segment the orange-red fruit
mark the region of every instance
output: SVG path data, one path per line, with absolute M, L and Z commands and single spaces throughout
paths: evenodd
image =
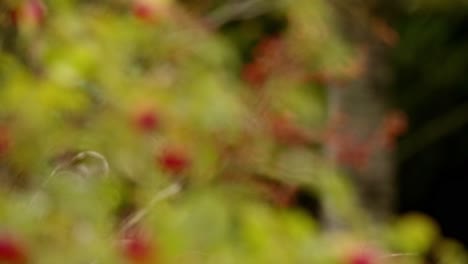
M 31 16 L 38 24 L 42 23 L 45 17 L 45 7 L 44 3 L 40 0 L 28 0 L 26 4 L 24 8 L 25 8 L 25 13 Z
M 155 263 L 155 253 L 156 248 L 148 236 L 148 235 L 138 228 L 132 228 L 124 232 L 121 244 L 123 253 L 128 260 L 132 263 L 136 264 L 151 263 Z
M 397 111 L 390 113 L 385 119 L 385 128 L 388 134 L 389 135 L 394 136 L 396 137 L 401 135 L 407 131 L 408 125 L 407 117 L 405 113 L 398 111 Z
M 277 141 L 283 144 L 292 145 L 297 145 L 306 144 L 310 142 L 309 136 L 305 130 L 301 127 L 296 124 L 290 117 L 286 116 L 280 116 L 278 117 L 274 117 L 271 122 L 271 131 L 273 135 Z
M 348 260 L 347 263 L 350 264 L 378 264 L 376 255 L 372 252 L 368 250 L 361 250 L 356 252 L 355 252 L 350 255 Z
M 284 42 L 280 37 L 276 36 L 272 36 L 266 38 L 259 42 L 259 44 L 255 47 L 254 51 L 254 55 L 256 59 L 264 59 L 269 57 L 274 56 L 283 52 L 285 47 Z
M 179 174 L 185 170 L 190 166 L 191 162 L 190 158 L 187 152 L 181 148 L 173 147 L 166 147 L 162 152 L 158 158 L 158 162 L 160 167 L 164 170 L 171 173 L 175 174 Z
M 385 118 L 382 130 L 382 142 L 384 146 L 391 149 L 395 147 L 397 138 L 406 132 L 408 128 L 408 124 L 407 117 L 404 113 L 399 111 L 396 111 L 391 113 Z
M 9 129 L 0 125 L 0 157 L 6 153 L 10 148 L 11 144 L 11 137 Z
M 267 77 L 266 73 L 259 63 L 251 62 L 253 63 L 246 64 L 243 69 L 242 72 L 242 76 L 243 80 L 253 87 L 257 87 L 262 86 L 265 82 Z
M 136 125 L 138 129 L 145 132 L 149 132 L 153 131 L 158 128 L 160 123 L 160 119 L 156 112 L 150 109 L 147 109 L 136 114 L 135 121 Z
M 324 86 L 328 84 L 332 79 L 329 73 L 323 71 L 321 72 L 316 72 L 309 74 L 311 75 L 306 76 L 306 81 L 309 81 L 314 83 L 318 85 Z
M 154 22 L 156 17 L 155 7 L 149 3 L 145 1 L 140 0 L 138 1 L 134 1 L 133 6 L 133 12 L 134 16 L 142 21 L 147 22 Z
M 277 64 L 279 60 L 283 57 L 285 48 L 284 42 L 281 38 L 276 36 L 272 36 L 264 39 L 254 48 L 253 53 L 253 61 L 245 65 L 242 71 L 242 78 L 249 84 L 254 87 L 259 87 L 263 85 L 269 76 L 273 65 Z
M 339 161 L 346 165 L 347 165 L 359 170 L 366 168 L 369 162 L 370 155 L 369 150 L 369 149 L 364 146 L 351 146 L 350 148 L 340 151 L 338 157 Z
M 23 264 L 27 263 L 27 256 L 25 248 L 16 240 L 8 235 L 4 235 L 0 234 L 0 263 L 11 264 Z
M 34 25 L 38 25 L 42 24 L 45 18 L 45 11 L 46 11 L 44 3 L 40 0 L 26 0 L 18 9 L 11 12 L 11 18 L 14 24 L 16 25 L 23 22 L 30 23 Z
M 335 145 L 337 150 L 337 161 L 344 165 L 349 166 L 353 168 L 358 170 L 362 170 L 366 168 L 369 164 L 370 159 L 372 154 L 372 145 L 368 142 L 361 142 L 352 136 L 344 134 L 345 135 L 335 135 L 331 143 Z
M 19 11 L 15 9 L 16 10 L 11 10 L 9 13 L 11 21 L 12 24 L 16 26 L 18 24 L 19 12 Z

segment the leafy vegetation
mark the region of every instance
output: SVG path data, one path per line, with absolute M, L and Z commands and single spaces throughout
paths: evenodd
M 373 223 L 358 203 L 352 186 L 337 165 L 327 159 L 323 149 L 329 127 L 324 79 L 343 81 L 353 77 L 350 68 L 357 54 L 338 34 L 331 7 L 324 1 L 273 1 L 258 8 L 267 14 L 281 14 L 286 22 L 282 30 L 263 36 L 263 30 L 218 28 L 239 19 L 231 14 L 204 17 L 204 12 L 173 1 L 116 1 L 26 0 L 1 2 L 0 112 L 0 263 L 182 263 L 339 263 L 360 264 L 383 263 L 427 263 L 425 259 L 434 258 L 440 263 L 466 263 L 466 255 L 457 243 L 442 238 L 433 222 L 422 215 L 411 215 L 384 223 Z M 316 195 L 346 223 L 346 228 L 329 231 L 323 221 L 297 206 L 298 191 Z

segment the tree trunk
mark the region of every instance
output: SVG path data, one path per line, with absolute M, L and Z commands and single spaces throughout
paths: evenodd
M 386 88 L 388 84 L 390 75 L 386 63 L 386 51 L 389 47 L 374 32 L 375 20 L 372 3 L 365 1 L 353 1 L 338 1 L 334 4 L 344 36 L 356 50 L 362 50 L 355 67 L 362 67 L 362 72 L 356 77 L 343 82 L 331 82 L 329 92 L 329 113 L 331 118 L 341 116 L 341 121 L 337 125 L 336 132 L 341 140 L 345 134 L 347 139 L 337 144 L 328 144 L 328 152 L 332 159 L 340 163 L 343 148 L 352 148 L 346 155 L 351 155 L 353 160 L 358 160 L 361 155 L 365 156 L 359 166 L 347 166 L 348 174 L 358 193 L 360 205 L 368 211 L 373 220 L 377 222 L 385 221 L 392 214 L 394 195 L 394 165 L 391 151 L 381 143 L 380 133 L 386 110 Z

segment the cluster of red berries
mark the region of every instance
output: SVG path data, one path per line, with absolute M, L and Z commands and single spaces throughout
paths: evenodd
M 406 132 L 408 128 L 408 122 L 406 114 L 400 111 L 392 111 L 384 117 L 383 122 L 367 140 L 359 140 L 356 136 L 348 134 L 347 132 L 338 132 L 334 130 L 342 130 L 345 125 L 343 120 L 337 121 L 331 121 L 339 123 L 332 126 L 327 136 L 327 142 L 336 152 L 336 157 L 337 161 L 344 165 L 349 166 L 357 170 L 361 170 L 366 168 L 372 155 L 372 152 L 381 147 L 388 150 L 391 150 L 395 147 L 397 138 Z
M 161 151 L 157 153 L 156 158 L 156 162 L 159 167 L 165 171 L 175 175 L 179 174 L 185 171 L 191 164 L 191 160 L 189 155 L 185 148 L 178 146 L 165 146 Z M 151 108 L 146 108 L 139 111 L 134 115 L 133 120 L 136 128 L 140 131 L 146 133 L 153 132 L 159 129 L 161 125 L 160 116 L 156 111 Z
M 46 13 L 46 7 L 42 0 L 25 0 L 16 8 L 10 12 L 11 21 L 14 25 L 18 25 L 24 23 L 35 25 L 41 25 L 44 21 Z M 144 22 L 150 23 L 157 22 L 159 14 L 158 9 L 156 5 L 149 1 L 141 0 L 134 0 L 132 6 L 132 11 L 134 16 L 138 19 Z

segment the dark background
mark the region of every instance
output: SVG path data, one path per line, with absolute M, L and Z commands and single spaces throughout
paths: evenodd
M 400 34 L 400 42 L 393 52 L 391 61 L 394 72 L 394 82 L 392 87 L 394 104 L 407 112 L 410 120 L 410 130 L 401 140 L 398 155 L 399 171 L 398 175 L 399 197 L 398 211 L 402 213 L 415 210 L 427 213 L 438 221 L 445 235 L 456 238 L 468 246 L 468 216 L 466 212 L 468 199 L 468 9 L 459 9 L 429 10 L 401 14 L 395 21 L 396 27 Z

